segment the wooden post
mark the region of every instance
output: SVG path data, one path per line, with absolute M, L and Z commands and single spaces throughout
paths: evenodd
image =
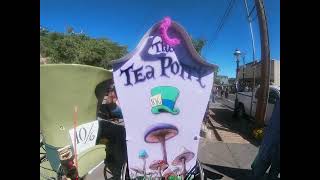
M 257 125 L 258 127 L 262 127 L 264 126 L 264 122 L 267 105 L 267 100 L 269 87 L 270 61 L 269 39 L 268 38 L 268 30 L 266 17 L 262 0 L 255 0 L 255 5 L 256 7 L 259 24 L 260 33 L 261 49 L 261 74 L 260 95 L 259 93 L 258 96 L 256 113 L 255 117 L 257 121 Z

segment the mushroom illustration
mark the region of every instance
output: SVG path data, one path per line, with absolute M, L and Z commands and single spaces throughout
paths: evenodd
M 161 171 L 166 169 L 167 167 L 168 169 L 168 164 L 163 160 L 155 160 L 153 161 L 152 161 L 149 167 L 149 169 L 154 170 L 158 170 L 158 171 L 160 178 L 162 178 Z
M 180 167 L 175 167 L 175 169 L 174 167 L 172 171 L 177 175 L 180 175 L 181 169 Z
M 136 173 L 135 176 L 137 177 L 138 172 L 139 174 L 143 174 L 144 173 L 143 170 L 139 169 L 141 168 L 134 167 L 129 168 Z
M 168 168 L 163 172 L 162 176 L 163 175 L 164 178 L 165 176 L 165 180 L 168 180 L 169 177 L 173 175 L 173 176 L 177 176 L 176 175 L 170 168 Z
M 146 131 L 144 137 L 145 142 L 150 143 L 161 143 L 162 151 L 163 155 L 163 159 L 166 164 L 167 164 L 167 155 L 165 141 L 174 137 L 178 134 L 179 131 L 178 131 L 177 127 L 174 126 L 170 124 L 163 123 L 159 123 L 149 127 Z
M 151 180 L 155 179 L 152 177 L 155 176 L 159 173 L 156 171 L 149 171 L 151 172 L 147 172 L 146 174 Z
M 141 150 L 139 153 L 139 158 L 143 160 L 143 173 L 145 178 L 146 176 L 146 167 L 145 169 L 146 164 L 146 160 L 148 157 L 148 155 L 146 151 L 145 150 Z
M 182 179 L 185 179 L 186 173 L 186 163 L 193 159 L 195 155 L 194 153 L 190 151 L 185 148 L 183 148 L 183 151 L 173 160 L 172 164 L 173 166 L 182 165 L 183 171 L 182 169 L 181 176 L 182 174 Z

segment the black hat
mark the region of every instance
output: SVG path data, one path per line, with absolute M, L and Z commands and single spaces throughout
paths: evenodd
M 98 100 L 103 99 L 103 98 L 108 91 L 109 93 L 109 91 L 114 89 L 114 83 L 112 79 L 107 79 L 109 80 L 106 80 L 98 84 L 95 89 L 95 93 L 96 97 Z

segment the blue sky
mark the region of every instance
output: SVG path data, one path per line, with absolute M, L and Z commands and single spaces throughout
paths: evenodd
M 40 21 L 41 25 L 46 27 L 53 31 L 65 32 L 67 26 L 73 26 L 76 32 L 82 30 L 91 37 L 106 37 L 120 44 L 128 46 L 129 51 L 133 50 L 147 30 L 154 24 L 159 21 L 165 16 L 169 16 L 183 26 L 190 36 L 197 38 L 203 38 L 209 40 L 209 46 L 205 47 L 202 54 L 209 62 L 217 64 L 220 68 L 219 74 L 231 77 L 235 77 L 235 71 L 236 65 L 233 53 L 236 48 L 246 53 L 246 62 L 252 61 L 252 50 L 249 26 L 246 17 L 246 13 L 243 0 L 237 0 L 229 16 L 215 41 L 212 40 L 218 25 L 219 20 L 226 10 L 229 0 L 89 0 L 40 0 Z M 280 59 L 280 4 L 279 0 L 265 0 L 265 6 L 268 20 L 269 36 L 271 54 L 271 58 L 276 59 Z M 260 37 L 257 17 L 253 23 L 254 34 L 256 42 L 256 58 L 260 59 Z M 255 0 L 247 0 L 250 10 L 253 6 Z M 256 12 L 252 13 L 255 17 Z

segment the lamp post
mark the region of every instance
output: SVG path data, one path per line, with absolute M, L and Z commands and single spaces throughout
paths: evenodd
M 236 49 L 234 53 L 233 54 L 236 58 L 237 67 L 236 72 L 236 84 L 238 84 L 239 79 L 238 75 L 239 69 L 239 61 L 241 54 L 240 50 Z M 234 114 L 233 114 L 235 117 L 238 111 L 238 87 L 236 87 L 236 97 L 235 101 Z
M 242 73 L 243 77 L 242 78 L 243 84 L 245 84 L 245 65 L 246 67 L 245 62 L 245 53 L 242 53 L 242 57 L 243 63 Z

